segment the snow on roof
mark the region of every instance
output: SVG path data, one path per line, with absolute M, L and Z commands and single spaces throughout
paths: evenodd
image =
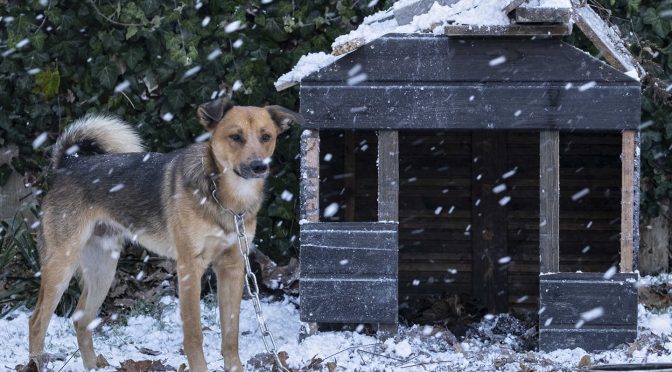
M 393 11 L 417 3 L 423 0 L 399 0 L 390 9 L 378 12 L 365 18 L 358 28 L 345 35 L 339 36 L 332 45 L 333 53 L 329 54 L 324 52 L 312 53 L 301 57 L 292 70 L 284 74 L 275 83 L 276 90 L 282 90 L 297 84 L 301 79 L 338 60 L 342 55 L 350 52 L 386 34 L 393 33 L 427 33 L 442 34 L 446 25 L 495 26 L 509 26 L 512 22 L 504 10 L 513 0 L 455 0 L 443 1 L 447 5 L 441 5 L 437 0 L 426 13 L 414 16 L 410 24 L 400 25 L 394 17 Z M 529 0 L 530 5 L 551 8 L 571 8 L 571 0 Z

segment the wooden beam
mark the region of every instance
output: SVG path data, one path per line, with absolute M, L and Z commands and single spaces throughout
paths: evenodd
M 561 36 L 570 35 L 572 31 L 572 23 L 559 23 L 557 24 L 537 24 L 521 25 L 515 24 L 503 26 L 488 26 L 458 25 L 454 24 L 445 26 L 444 30 L 444 34 L 450 36 L 530 36 Z
M 596 13 L 585 1 L 579 0 L 572 0 L 574 7 L 574 21 L 581 30 L 596 47 L 601 53 L 609 64 L 623 72 L 641 75 L 645 72 L 626 47 L 618 32 Z M 643 77 L 639 75 L 639 80 Z
M 509 4 L 505 6 L 502 10 L 508 15 L 510 13 L 515 10 L 525 2 L 527 0 L 510 0 Z
M 381 222 L 398 222 L 399 175 L 399 149 L 398 132 L 395 130 L 378 130 L 378 220 Z
M 499 261 L 508 255 L 507 242 L 506 203 L 500 203 L 507 194 L 504 181 L 501 177 L 506 171 L 506 133 L 480 130 L 472 132 L 472 157 L 475 161 L 472 165 L 472 226 L 471 230 L 472 244 L 472 282 L 473 294 L 490 312 L 499 313 L 508 311 L 508 261 Z
M 552 273 L 559 272 L 559 167 L 559 132 L 552 130 L 542 130 L 540 133 L 540 218 L 539 229 L 540 259 L 540 273 Z
M 521 4 L 516 10 L 516 22 L 519 23 L 570 23 L 572 10 L 571 7 L 551 7 L 542 2 L 533 1 Z
M 316 130 L 304 130 L 301 135 L 300 146 L 301 159 L 300 172 L 300 216 L 301 222 L 319 222 L 320 215 L 319 202 L 319 132 Z
M 632 130 L 624 130 L 622 136 L 622 154 L 621 158 L 622 164 L 622 183 L 621 192 L 622 196 L 621 217 L 620 272 L 633 272 L 634 266 L 634 227 L 635 207 L 634 190 L 639 186 L 634 183 L 635 178 L 635 155 L 636 149 L 635 142 L 636 132 Z

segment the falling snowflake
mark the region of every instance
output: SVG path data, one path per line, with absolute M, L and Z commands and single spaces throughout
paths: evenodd
M 338 203 L 334 203 L 336 202 L 330 204 L 325 208 L 323 216 L 327 218 L 332 217 L 338 212 L 339 207 Z

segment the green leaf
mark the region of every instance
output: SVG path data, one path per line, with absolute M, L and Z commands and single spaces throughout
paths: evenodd
M 98 80 L 102 86 L 108 89 L 114 87 L 117 81 L 118 73 L 116 65 L 113 63 L 108 63 L 103 66 L 99 71 L 97 75 Z
M 42 94 L 45 100 L 47 100 L 57 95 L 59 90 L 60 84 L 60 75 L 58 69 L 54 68 L 49 68 L 39 72 L 35 77 L 35 86 L 32 91 L 37 94 Z

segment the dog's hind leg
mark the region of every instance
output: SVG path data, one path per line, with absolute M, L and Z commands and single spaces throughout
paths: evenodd
M 41 282 L 36 305 L 29 322 L 29 357 L 37 362 L 38 366 L 43 367 L 46 362 L 44 351 L 44 342 L 47 329 L 52 316 L 78 265 L 81 246 L 81 236 L 77 234 L 72 234 L 67 238 L 60 241 L 46 232 L 40 239 L 41 251 Z
M 79 348 L 85 369 L 93 369 L 97 368 L 96 362 L 97 358 L 93 347 L 92 332 L 95 325 L 94 321 L 113 281 L 116 269 L 122 242 L 117 235 L 99 235 L 93 234 L 83 248 L 80 263 L 80 285 L 83 290 L 78 303 L 74 318 L 77 338 Z

